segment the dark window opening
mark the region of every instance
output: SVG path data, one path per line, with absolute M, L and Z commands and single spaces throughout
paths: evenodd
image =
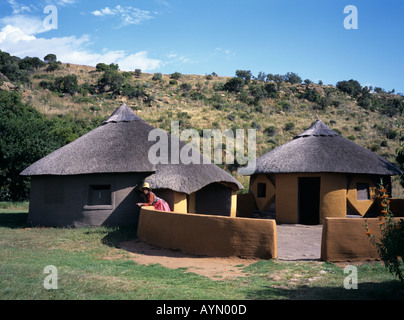
M 88 205 L 92 206 L 93 205 L 111 205 L 111 186 L 109 185 L 90 185 L 89 189 L 88 204 Z
M 266 196 L 266 183 L 257 183 L 257 197 L 260 198 L 265 198 Z
M 370 200 L 370 192 L 369 183 L 357 183 L 357 200 Z

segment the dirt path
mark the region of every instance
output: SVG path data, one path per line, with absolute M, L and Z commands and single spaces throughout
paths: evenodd
M 184 254 L 178 251 L 160 248 L 137 240 L 120 243 L 120 247 L 130 253 L 131 257 L 135 262 L 143 265 L 158 264 L 171 269 L 184 268 L 191 272 L 206 276 L 214 280 L 230 279 L 238 277 L 244 276 L 243 268 L 260 260 L 257 259 L 244 259 L 235 257 L 223 258 L 201 257 Z M 299 225 L 277 225 L 278 241 L 278 260 L 294 261 L 311 260 L 319 260 L 320 258 L 322 225 L 312 226 Z
M 188 255 L 175 250 L 164 249 L 136 240 L 121 243 L 119 247 L 129 252 L 130 252 L 132 259 L 137 263 L 144 265 L 155 264 L 159 264 L 170 269 L 185 268 L 190 272 L 196 273 L 211 278 L 209 279 L 217 280 L 230 279 L 240 277 L 246 274 L 241 270 L 247 266 L 260 260 L 257 259 L 245 259 L 234 257 L 225 258 L 203 257 Z

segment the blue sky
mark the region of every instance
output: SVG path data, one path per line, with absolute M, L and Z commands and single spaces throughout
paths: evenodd
M 251 70 L 255 76 L 261 71 L 266 73 L 281 74 L 294 71 L 303 78 L 335 85 L 336 81 L 354 79 L 364 84 L 404 93 L 404 18 L 404 1 L 400 0 L 248 0 L 145 0 L 127 1 L 41 0 L 37 1 L 15 0 L 0 0 L 0 49 L 20 57 L 35 56 L 42 58 L 48 53 L 55 53 L 60 61 L 94 66 L 99 62 L 119 64 L 121 70 L 132 70 L 139 68 L 146 72 L 159 72 L 167 74 L 177 71 L 186 74 L 208 74 L 214 72 L 223 76 L 234 76 L 236 69 Z M 353 12 L 344 13 L 344 9 L 348 4 L 357 7 L 358 29 L 348 29 L 344 28 L 344 19 Z M 57 10 L 57 29 L 44 25 L 47 16 L 54 12 L 43 13 L 46 5 L 53 5 Z

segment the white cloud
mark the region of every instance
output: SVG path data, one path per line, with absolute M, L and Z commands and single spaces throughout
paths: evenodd
M 129 6 L 122 7 L 118 4 L 115 8 L 111 9 L 108 7 L 98 10 L 92 11 L 92 14 L 97 17 L 114 16 L 118 17 L 120 19 L 121 23 L 120 27 L 133 24 L 138 25 L 145 21 L 153 18 L 150 12 L 146 10 L 143 10 Z
M 60 0 L 56 2 L 58 3 L 56 4 L 63 6 L 71 5 L 75 3 L 75 0 Z
M 23 15 L 13 15 L 11 16 L 7 16 L 1 19 L 0 18 L 0 22 L 4 25 L 15 26 L 19 28 L 22 32 L 28 35 L 33 35 L 45 32 L 50 30 L 49 26 L 45 26 L 43 19 L 40 19 L 39 17 Z
M 17 3 L 17 1 L 13 0 L 7 0 L 8 4 L 9 3 L 13 10 L 13 14 L 19 14 L 23 12 L 30 12 L 31 10 L 30 6 L 24 5 Z
M 154 70 L 158 68 L 162 65 L 162 60 L 152 59 L 147 56 L 147 51 L 141 51 L 134 54 L 131 54 L 122 58 L 118 60 L 118 66 L 119 64 L 121 70 L 134 70 L 138 68 L 142 70 L 143 71 L 150 70 Z
M 52 53 L 56 54 L 58 60 L 67 63 L 95 66 L 99 62 L 108 63 L 117 63 L 121 70 L 129 71 L 138 68 L 144 71 L 150 71 L 159 68 L 163 63 L 161 60 L 149 58 L 147 51 L 141 51 L 134 54 L 129 54 L 122 50 L 111 50 L 105 49 L 100 53 L 92 52 L 86 48 L 90 43 L 90 37 L 86 35 L 79 37 L 74 36 L 54 38 L 49 39 L 38 37 L 16 26 L 11 25 L 7 25 L 0 30 L 0 50 L 22 58 L 26 56 L 43 58 L 47 54 Z

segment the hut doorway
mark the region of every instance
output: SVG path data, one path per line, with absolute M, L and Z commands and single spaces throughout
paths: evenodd
M 320 177 L 306 177 L 298 179 L 298 197 L 299 223 L 302 224 L 314 225 L 319 224 L 320 198 Z

